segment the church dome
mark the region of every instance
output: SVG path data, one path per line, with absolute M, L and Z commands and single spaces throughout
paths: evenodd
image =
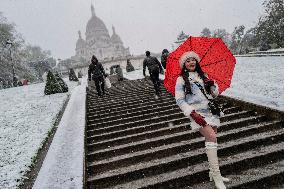
M 114 26 L 112 26 L 113 33 L 111 37 L 111 42 L 114 44 L 123 44 L 123 43 L 120 37 L 118 37 L 120 36 L 116 34 Z
M 100 35 L 104 34 L 107 35 L 108 35 L 108 31 L 103 21 L 95 15 L 94 9 L 93 5 L 91 6 L 92 16 L 88 22 L 86 28 L 86 35 L 89 35 L 87 36 L 86 36 L 87 38 L 90 35 L 93 35 L 97 33 Z
M 95 16 L 91 16 L 93 17 L 88 21 L 86 29 L 86 33 L 90 33 L 98 31 L 105 31 L 107 34 L 107 29 L 105 25 L 101 19 Z

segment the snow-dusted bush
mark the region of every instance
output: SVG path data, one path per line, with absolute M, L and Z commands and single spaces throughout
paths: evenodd
M 63 91 L 59 83 L 51 71 L 49 71 L 47 75 L 47 80 L 44 92 L 45 95 L 56 94 L 54 93 L 59 93 L 63 92 Z
M 64 92 L 68 92 L 68 86 L 67 85 L 57 72 L 54 74 L 54 75 L 57 81 L 61 87 L 63 93 Z
M 130 61 L 131 60 L 127 60 L 126 70 L 127 72 L 131 72 L 135 70 L 133 66 Z
M 75 70 L 71 68 L 69 71 L 69 81 L 79 81 L 74 71 Z
M 82 78 L 83 75 L 81 71 L 79 71 L 78 74 L 78 78 Z

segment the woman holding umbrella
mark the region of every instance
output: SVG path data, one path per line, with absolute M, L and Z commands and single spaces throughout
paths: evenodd
M 205 138 L 205 143 L 206 153 L 208 158 L 210 171 L 209 174 L 210 180 L 214 180 L 215 184 L 218 189 L 222 189 L 226 188 L 223 182 L 229 181 L 229 179 L 222 177 L 220 173 L 217 154 L 217 141 L 216 137 L 217 129 L 220 125 L 220 120 L 218 115 L 214 115 L 215 113 L 211 111 L 208 105 L 210 99 L 212 99 L 218 96 L 218 88 L 217 84 L 213 81 L 208 79 L 207 74 L 204 73 L 199 65 L 200 59 L 199 55 L 193 51 L 189 51 L 184 53 L 183 53 L 179 60 L 181 71 L 181 75 L 177 78 L 175 88 L 175 97 L 177 104 L 181 109 L 186 116 L 188 116 L 191 122 L 191 128 L 194 130 L 198 130 Z

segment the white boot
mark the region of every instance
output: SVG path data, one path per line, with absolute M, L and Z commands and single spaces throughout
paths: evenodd
M 230 182 L 230 179 L 222 176 L 221 175 L 223 182 Z M 213 175 L 211 174 L 213 174 L 211 170 L 209 172 L 209 177 L 210 181 L 213 181 Z
M 213 181 L 213 177 L 212 173 L 213 174 L 210 166 L 209 169 L 210 170 L 209 173 L 209 180 L 212 181 Z M 223 182 L 230 182 L 230 179 L 222 176 L 221 175 Z M 216 146 L 217 144 L 216 149 L 218 145 L 218 142 L 216 142 Z M 215 145 L 214 143 L 213 147 Z M 210 144 L 209 145 L 210 147 Z
M 211 142 L 205 142 L 206 150 L 206 152 L 208 159 L 210 170 L 212 177 L 215 183 L 216 188 L 219 189 L 226 189 L 226 186 L 224 185 L 223 178 L 221 175 L 219 168 L 219 166 L 217 154 L 217 143 Z

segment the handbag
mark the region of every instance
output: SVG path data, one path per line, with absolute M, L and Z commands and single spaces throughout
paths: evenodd
M 105 85 L 107 88 L 111 88 L 111 83 L 108 77 L 106 77 L 105 80 Z
M 217 103 L 215 99 L 209 99 L 206 94 L 203 88 L 198 82 L 194 82 L 198 87 L 204 95 L 208 100 L 209 101 L 208 104 L 210 111 L 213 115 L 216 115 L 220 117 L 221 115 L 222 112 L 223 114 L 223 107 L 218 104 L 220 103 Z

